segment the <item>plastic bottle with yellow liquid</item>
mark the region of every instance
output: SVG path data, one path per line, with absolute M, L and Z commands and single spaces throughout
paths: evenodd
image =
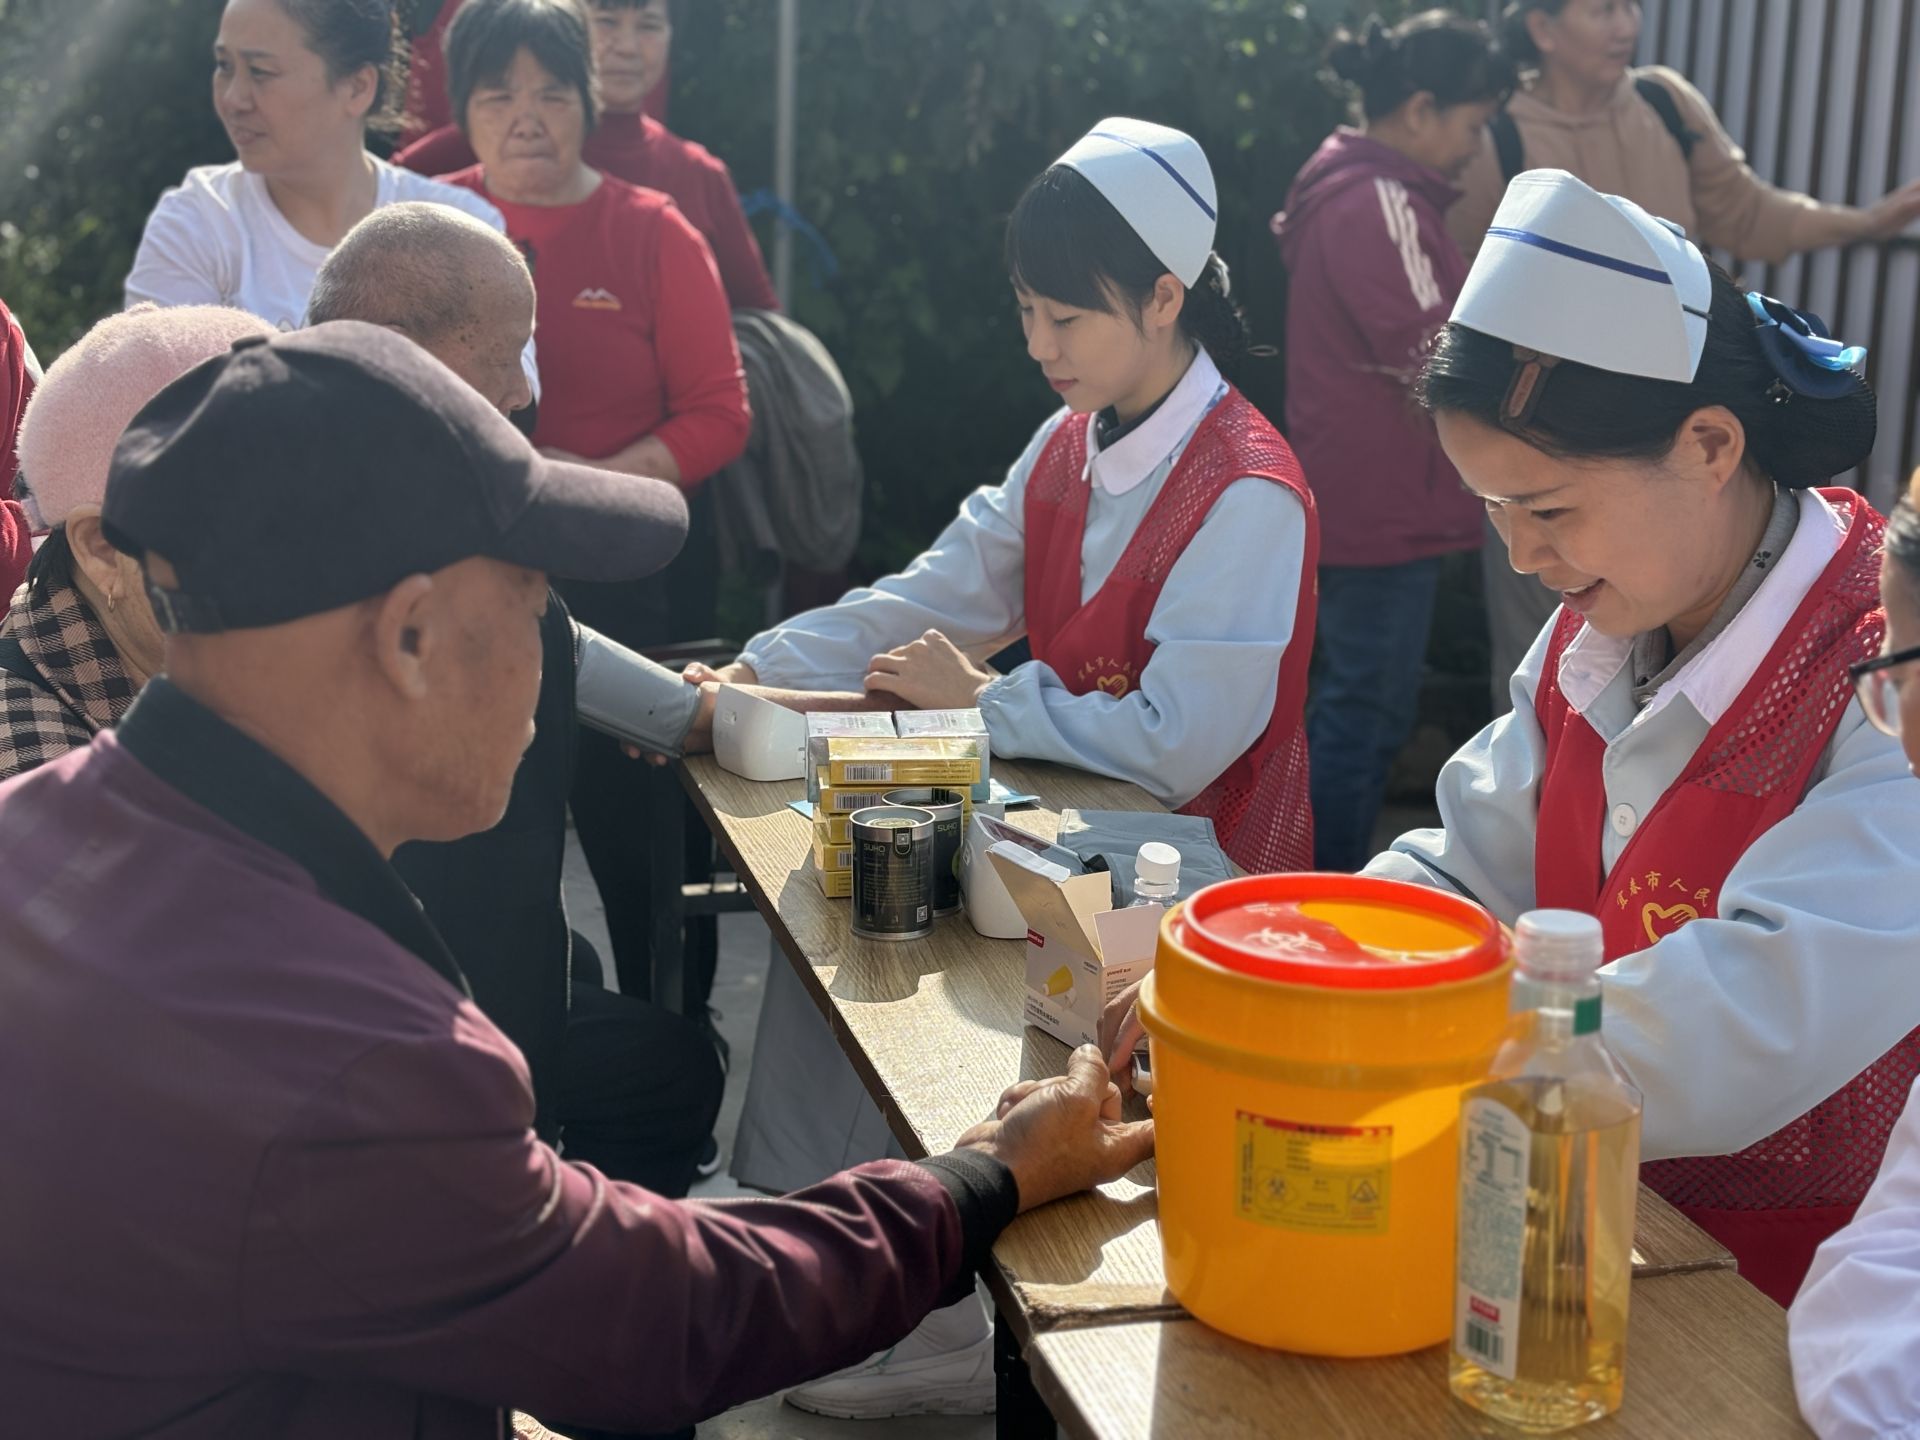
M 1591 915 L 1547 909 L 1523 916 L 1516 928 L 1515 1028 L 1494 1059 L 1490 1079 L 1464 1095 L 1461 1122 L 1455 1325 L 1449 1379 L 1456 1396 L 1502 1422 L 1536 1434 L 1563 1430 L 1610 1415 L 1622 1402 L 1643 1099 L 1602 1039 L 1599 967 L 1605 958 L 1601 926 Z

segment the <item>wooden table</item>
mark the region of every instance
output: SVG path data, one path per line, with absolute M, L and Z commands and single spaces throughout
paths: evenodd
M 1181 1440 L 1197 1436 L 1234 1440 L 1293 1434 L 1323 1440 L 1428 1440 L 1517 1434 L 1450 1398 L 1444 1347 L 1389 1360 L 1333 1361 L 1264 1350 L 1229 1339 L 1190 1319 L 1056 1331 L 1038 1336 L 1028 1355 L 1036 1384 L 1065 1432 L 1077 1440 Z M 1786 1358 L 1785 1312 L 1728 1269 L 1637 1282 L 1632 1290 L 1626 1399 L 1618 1414 L 1577 1432 L 1581 1437 L 1650 1440 L 1781 1440 L 1810 1434 L 1798 1415 Z
M 765 785 L 741 780 L 701 757 L 681 766 L 683 782 L 856 1071 L 910 1156 L 938 1153 L 990 1112 L 1003 1089 L 1017 1080 L 1062 1074 L 1069 1049 L 1023 1022 L 1024 971 L 1021 942 L 981 938 L 961 917 L 944 920 L 928 940 L 903 944 L 859 940 L 849 932 L 848 901 L 826 899 L 811 871 L 809 824 L 789 807 L 801 783 Z M 1042 1338 L 1126 1326 L 1126 1345 L 1172 1345 L 1183 1356 L 1226 1342 L 1190 1321 L 1165 1286 L 1151 1161 L 1118 1182 L 1019 1218 L 998 1242 L 987 1282 L 1014 1343 L 1031 1354 Z M 1732 1271 L 1728 1252 L 1643 1188 L 1636 1237 L 1636 1277 L 1689 1286 L 1692 1274 Z M 1041 795 L 1051 807 L 1091 810 L 1160 810 L 1136 787 L 1056 766 L 997 760 L 996 776 L 1013 788 Z M 1046 1351 L 1056 1399 L 1065 1404 L 1074 1394 L 1065 1377 L 1087 1373 L 1058 1350 Z M 1059 821 L 1054 808 L 1010 811 L 1008 821 L 1051 839 Z M 1774 1357 L 1779 1377 L 1786 1376 L 1784 1343 Z

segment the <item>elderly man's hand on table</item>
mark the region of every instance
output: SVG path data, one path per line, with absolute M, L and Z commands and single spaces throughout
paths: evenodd
M 884 692 L 897 697 L 916 709 L 976 709 L 981 694 L 997 677 L 996 672 L 973 661 L 940 631 L 928 630 L 920 639 L 872 658 L 864 686 L 869 693 Z
M 1121 1097 L 1096 1046 L 1084 1046 L 1073 1052 L 1065 1076 L 1021 1082 L 1005 1091 L 994 1117 L 962 1134 L 955 1149 L 977 1149 L 998 1159 L 1015 1177 L 1022 1212 L 1123 1176 L 1153 1154 L 1153 1121 L 1126 1122 L 1121 1119 Z
M 698 661 L 685 665 L 682 676 L 689 684 L 702 685 L 709 683 L 720 684 L 752 685 L 757 683 L 758 677 L 753 667 L 741 661 L 736 661 L 716 669 Z
M 1134 1053 L 1145 1033 L 1138 1011 L 1138 1001 L 1143 981 L 1135 981 L 1117 994 L 1103 1009 L 1099 1030 L 1113 1081 L 1123 1097 L 1134 1091 Z

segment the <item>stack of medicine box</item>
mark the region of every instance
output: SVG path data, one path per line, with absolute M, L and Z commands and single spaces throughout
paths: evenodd
M 923 787 L 951 788 L 962 792 L 969 816 L 984 764 L 980 745 L 969 736 L 918 736 L 903 738 L 878 734 L 821 736 L 826 763 L 816 765 L 809 747 L 810 786 L 814 808 L 814 862 L 824 893 L 830 897 L 848 897 L 852 889 L 851 815 L 860 810 L 884 804 L 884 795 L 893 789 Z

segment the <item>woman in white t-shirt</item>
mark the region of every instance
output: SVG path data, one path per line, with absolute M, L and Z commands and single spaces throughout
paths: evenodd
M 126 303 L 219 304 L 244 309 L 287 331 L 303 324 L 314 276 L 333 246 L 374 209 L 400 201 L 433 201 L 457 207 L 504 231 L 499 211 L 476 194 L 398 169 L 366 152 L 367 130 L 395 128 L 406 87 L 393 0 L 228 0 L 214 45 L 213 104 L 240 158 L 234 164 L 194 167 L 182 184 L 163 193 L 148 222 L 126 286 Z

